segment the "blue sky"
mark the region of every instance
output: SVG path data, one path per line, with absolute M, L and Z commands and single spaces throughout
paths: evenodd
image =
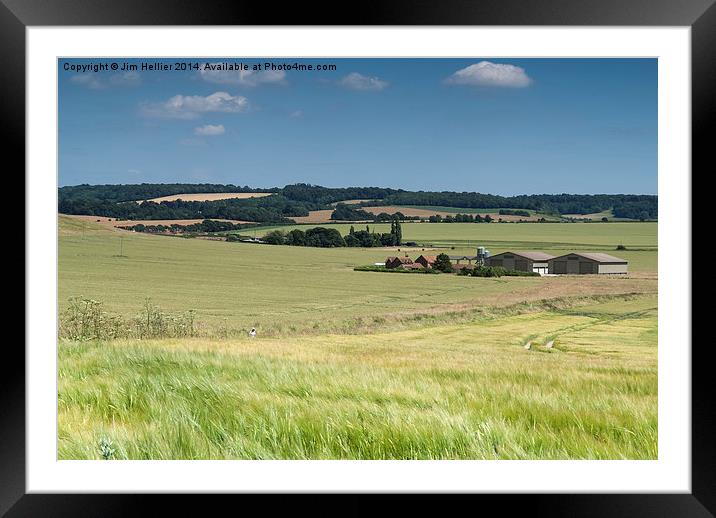
M 336 64 L 336 71 L 223 71 L 219 70 L 78 72 L 67 68 L 90 64 L 193 63 L 266 63 L 266 59 L 214 58 L 178 60 L 59 60 L 59 185 L 77 184 L 203 182 L 269 187 L 301 182 L 331 186 L 380 186 L 419 190 L 474 191 L 506 195 L 542 193 L 624 193 L 657 194 L 657 59 L 272 59 L 273 63 Z

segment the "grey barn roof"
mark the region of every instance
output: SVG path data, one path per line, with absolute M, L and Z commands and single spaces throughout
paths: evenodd
M 566 256 L 575 255 L 580 256 L 588 259 L 602 263 L 628 263 L 628 261 L 605 253 L 597 252 L 575 252 L 567 254 L 557 257 L 559 258 L 568 257 Z
M 523 251 L 515 252 L 511 251 L 507 251 L 491 256 L 491 259 L 506 254 L 510 254 L 515 255 L 539 262 L 547 261 L 554 258 L 555 256 L 542 252 L 536 251 Z

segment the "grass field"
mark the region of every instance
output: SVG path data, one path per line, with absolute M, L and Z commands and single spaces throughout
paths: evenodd
M 436 247 L 448 248 L 450 254 L 474 254 L 476 246 L 487 246 L 493 254 L 509 250 L 541 250 L 558 256 L 573 251 L 603 251 L 629 260 L 631 270 L 656 272 L 658 244 L 657 233 L 658 226 L 657 222 L 632 223 L 551 223 L 547 224 L 529 223 L 478 224 L 472 223 L 402 223 L 403 240 Z M 353 225 L 357 230 L 366 228 L 361 224 L 336 224 L 256 227 L 242 232 L 251 235 L 261 236 L 271 230 L 280 229 L 287 232 L 295 228 L 305 230 L 317 226 L 336 228 L 345 236 Z M 370 229 L 376 232 L 389 232 L 390 224 L 369 224 Z M 626 251 L 617 251 L 616 247 L 621 244 L 627 247 Z
M 629 259 L 645 263 L 642 271 L 634 263 L 630 278 L 597 276 L 481 279 L 452 276 L 381 275 L 353 271 L 354 266 L 382 261 L 396 250 L 344 248 L 325 249 L 218 242 L 146 235 L 105 229 L 93 224 L 62 217 L 60 221 L 59 266 L 59 304 L 62 311 L 70 297 L 83 296 L 103 301 L 109 311 L 127 316 L 137 314 L 146 296 L 167 311 L 175 312 L 195 309 L 200 321 L 213 328 L 220 327 L 229 331 L 256 326 L 264 332 L 286 333 L 309 329 L 328 331 L 350 327 L 361 319 L 376 316 L 383 318 L 419 311 L 436 312 L 473 307 L 486 307 L 583 294 L 655 293 L 657 281 L 654 272 L 656 252 L 631 252 Z M 449 231 L 460 224 L 445 224 Z
M 656 301 L 654 296 L 624 300 L 602 312 L 600 305 L 580 308 L 579 312 L 553 311 L 371 335 L 326 335 L 276 339 L 120 341 L 109 343 L 61 341 L 59 349 L 59 458 L 100 458 L 100 440 L 112 440 L 116 458 L 148 459 L 657 459 Z M 543 343 L 548 339 L 557 339 L 554 349 L 522 347 L 527 339 Z
M 103 302 L 108 312 L 126 317 L 137 315 L 146 296 L 169 313 L 195 309 L 198 324 L 196 337 L 73 341 L 62 338 L 59 344 L 58 438 L 60 459 L 101 458 L 100 441 L 112 440 L 112 458 L 157 459 L 289 458 L 398 459 L 428 458 L 447 459 L 640 459 L 657 457 L 657 325 L 656 224 L 403 224 L 404 240 L 419 235 L 473 245 L 473 232 L 479 231 L 482 244 L 487 238 L 528 249 L 605 249 L 617 241 L 642 250 L 615 254 L 630 258 L 629 276 L 587 276 L 475 278 L 446 275 L 391 275 L 352 271 L 354 266 L 382 260 L 396 250 L 343 248 L 327 249 L 258 245 L 145 235 L 116 230 L 95 223 L 61 216 L 59 222 L 59 307 L 63 312 L 70 297 L 89 297 Z M 258 338 L 246 338 L 248 328 L 257 326 Z M 543 347 L 554 339 L 554 349 Z
M 403 240 L 445 244 L 473 245 L 484 244 L 490 245 L 525 246 L 550 249 L 571 248 L 615 249 L 619 244 L 634 248 L 657 249 L 657 223 L 652 222 L 638 223 L 498 223 L 432 223 L 404 222 L 402 226 Z M 270 230 L 278 228 L 288 231 L 294 228 L 305 230 L 316 225 L 278 226 L 258 227 L 249 231 L 260 236 Z M 348 234 L 350 226 L 363 230 L 364 224 L 336 223 L 329 226 L 338 230 L 344 235 Z M 377 232 L 390 232 L 390 223 L 368 225 Z
M 172 224 L 181 225 L 190 225 L 203 222 L 203 219 L 183 219 L 161 220 L 120 220 L 116 218 L 112 218 L 97 216 L 75 215 L 62 215 L 64 217 L 83 220 L 85 221 L 99 223 L 105 226 L 113 228 L 120 227 L 128 227 L 140 224 L 147 225 L 160 225 L 171 226 Z M 251 222 L 240 220 L 215 219 L 214 221 L 230 222 L 234 224 L 251 223 Z

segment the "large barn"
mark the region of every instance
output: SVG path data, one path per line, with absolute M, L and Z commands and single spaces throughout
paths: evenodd
M 628 273 L 628 261 L 610 255 L 605 253 L 587 252 L 576 252 L 553 258 L 549 260 L 549 274 L 624 274 Z
M 509 270 L 513 270 L 546 274 L 549 272 L 548 262 L 555 257 L 544 252 L 532 251 L 526 251 L 516 252 L 508 251 L 489 257 L 486 261 L 488 266 L 498 266 L 503 267 Z
M 415 261 L 415 263 L 419 263 L 420 264 L 425 268 L 432 267 L 437 258 L 437 256 L 433 255 L 420 255 Z

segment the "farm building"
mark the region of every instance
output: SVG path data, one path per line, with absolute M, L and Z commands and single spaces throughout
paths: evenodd
M 449 256 L 450 259 L 453 264 L 454 267 L 462 264 L 462 261 L 467 261 L 467 264 L 471 264 L 472 262 L 477 260 L 477 256 L 470 256 L 464 255 L 466 256 Z
M 419 263 L 421 265 L 425 268 L 432 267 L 432 266 L 435 261 L 437 257 L 438 256 L 430 255 L 420 255 L 415 261 L 415 263 Z
M 498 266 L 503 267 L 509 270 L 513 270 L 546 274 L 550 271 L 548 262 L 555 257 L 539 251 L 514 252 L 508 251 L 489 257 L 486 261 L 489 266 Z
M 554 274 L 624 274 L 628 273 L 628 261 L 604 253 L 580 252 L 577 252 L 553 258 L 549 260 L 549 273 Z
M 411 258 L 407 257 L 387 257 L 385 261 L 385 268 L 396 268 L 403 265 L 408 264 L 412 264 L 413 262 Z

